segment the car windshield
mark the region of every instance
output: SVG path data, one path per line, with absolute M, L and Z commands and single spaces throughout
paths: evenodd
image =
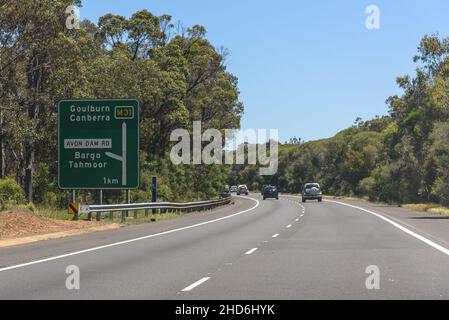
M 305 189 L 319 188 L 318 189 L 321 187 L 317 184 L 307 184 L 305 187 Z

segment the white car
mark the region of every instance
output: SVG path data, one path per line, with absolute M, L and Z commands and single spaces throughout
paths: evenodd
M 237 194 L 238 195 L 249 195 L 248 187 L 245 185 L 241 185 L 238 187 Z

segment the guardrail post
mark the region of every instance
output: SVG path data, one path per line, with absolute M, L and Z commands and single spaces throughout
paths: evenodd
M 138 210 L 134 210 L 134 219 L 137 219 L 138 217 Z
M 111 222 L 112 221 L 114 221 L 114 213 L 112 210 L 109 214 Z
M 130 190 L 126 190 L 126 203 L 129 204 L 131 203 L 130 194 Z M 129 211 L 127 209 L 125 212 L 126 217 L 130 216 L 129 215 Z
M 145 209 L 145 217 L 148 217 L 149 215 L 149 209 Z
M 101 221 L 101 212 L 97 212 L 96 215 L 96 221 Z
M 122 211 L 122 216 L 121 221 L 124 222 L 126 221 L 127 213 L 127 211 L 125 210 Z

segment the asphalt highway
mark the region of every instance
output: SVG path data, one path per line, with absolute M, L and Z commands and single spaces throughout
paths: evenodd
M 209 213 L 197 214 L 160 222 L 126 227 L 115 230 L 0 249 L 0 299 L 244 299 L 449 299 L 449 242 L 443 230 L 444 226 L 449 227 L 446 220 L 408 219 L 407 212 L 387 207 L 375 207 L 362 203 L 348 203 L 331 201 L 302 203 L 298 197 L 282 196 L 280 200 L 262 200 L 258 194 L 247 197 L 234 197 L 235 204 Z M 66 285 L 68 266 L 77 266 L 80 276 L 80 290 L 68 290 Z M 366 284 L 373 274 L 368 271 L 374 266 L 379 272 L 375 274 L 379 287 L 373 288 Z

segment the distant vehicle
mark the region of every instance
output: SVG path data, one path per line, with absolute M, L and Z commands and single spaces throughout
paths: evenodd
M 237 193 L 238 189 L 238 187 L 236 186 L 231 186 L 230 191 L 232 193 Z
M 248 187 L 245 185 L 240 185 L 238 188 L 237 195 L 243 195 L 241 194 L 248 195 L 249 195 Z
M 322 191 L 320 185 L 317 183 L 308 183 L 304 185 L 302 197 L 302 202 L 306 202 L 308 200 L 318 200 L 318 202 L 322 202 Z
M 279 196 L 278 189 L 274 186 L 268 186 L 264 188 L 263 193 L 263 200 L 265 200 L 268 198 L 274 198 L 278 200 L 279 200 Z
M 262 196 L 264 193 L 265 188 L 270 187 L 270 185 L 268 185 L 264 184 L 263 186 L 262 184 L 261 192 Z
M 229 186 L 226 186 L 223 190 L 221 195 L 223 198 L 227 198 L 231 196 L 231 194 Z

